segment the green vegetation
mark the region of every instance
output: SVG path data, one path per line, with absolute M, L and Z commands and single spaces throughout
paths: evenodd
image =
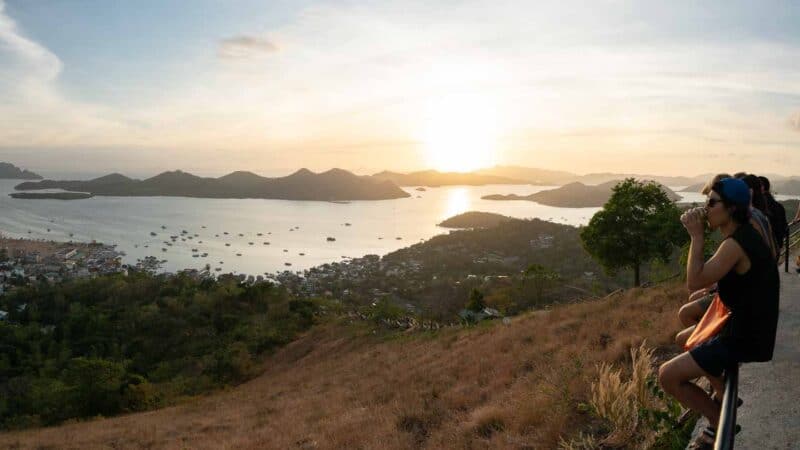
M 18 289 L 0 299 L 0 308 L 9 312 L 8 320 L 0 322 L 0 429 L 56 424 L 64 420 L 145 410 L 172 403 L 181 398 L 244 381 L 259 372 L 259 356 L 294 339 L 297 334 L 311 326 L 318 308 L 317 301 L 293 299 L 281 288 L 268 283 L 246 284 L 230 275 L 200 281 L 187 276 L 154 276 L 142 273 L 134 273 L 126 277 L 118 275 L 52 285 L 44 284 Z
M 666 262 L 674 252 L 676 247 L 683 245 L 687 239 L 679 220 L 681 211 L 657 183 L 651 182 L 644 182 L 629 178 L 615 186 L 611 197 L 601 210 L 592 217 L 588 226 L 581 231 L 581 238 L 587 251 L 599 261 L 610 272 L 625 268 L 634 270 L 634 285 L 639 286 L 641 281 L 640 272 L 642 265 L 656 259 Z

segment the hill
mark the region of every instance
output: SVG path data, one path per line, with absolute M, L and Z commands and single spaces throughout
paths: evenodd
M 434 170 L 426 170 L 404 174 L 395 172 L 385 171 L 374 174 L 372 177 L 378 180 L 385 181 L 391 181 L 400 186 L 430 186 L 432 187 L 450 185 L 475 185 L 498 184 L 527 184 L 527 181 L 502 176 L 488 175 L 476 173 L 439 172 Z
M 498 195 L 498 194 L 483 196 L 482 199 L 493 200 L 523 200 L 534 201 L 546 205 L 560 207 L 601 207 L 610 199 L 612 192 L 612 188 L 620 181 L 616 180 L 594 186 L 590 185 L 585 185 L 579 182 L 570 183 L 559 188 L 542 191 L 526 196 L 522 196 L 514 194 L 506 195 Z M 662 185 L 661 187 L 674 202 L 681 198 L 667 187 Z
M 500 214 L 474 211 L 470 211 L 449 218 L 436 225 L 441 227 L 450 228 L 490 228 L 498 225 L 503 222 L 515 219 Z
M 298 339 L 263 360 L 261 376 L 236 388 L 161 410 L 42 429 L 0 434 L 0 447 L 24 449 L 42 448 L 95 449 L 114 447 L 164 449 L 192 448 L 197 449 L 238 448 L 250 449 L 441 448 L 557 448 L 560 440 L 609 429 L 607 425 L 586 411 L 591 381 L 596 379 L 599 362 L 626 366 L 630 361 L 629 350 L 645 340 L 663 358 L 677 350 L 671 342 L 678 325 L 676 310 L 685 299 L 685 287 L 676 282 L 645 289 L 634 289 L 609 299 L 559 306 L 514 317 L 507 325 L 499 321 L 473 328 L 450 328 L 430 333 L 392 334 L 374 325 L 345 318 L 322 321 Z
M 239 171 L 217 178 L 200 177 L 180 170 L 164 172 L 153 177 L 143 180 L 132 179 L 119 174 L 112 174 L 86 181 L 63 181 L 45 180 L 37 182 L 24 182 L 15 187 L 19 190 L 60 189 L 68 191 L 86 192 L 100 196 L 172 196 L 214 198 L 251 198 L 331 201 L 354 200 L 377 200 L 409 197 L 410 195 L 388 180 L 384 181 L 376 180 L 368 176 L 358 176 L 342 169 L 334 169 L 318 174 L 306 169 L 302 169 L 286 177 L 268 178 L 248 172 Z
M 508 177 L 527 181 L 532 184 L 547 185 L 561 185 L 576 182 L 593 185 L 631 177 L 639 179 L 653 180 L 661 184 L 671 186 L 680 186 L 703 182 L 714 175 L 704 174 L 690 177 L 682 176 L 664 176 L 645 174 L 601 173 L 593 173 L 580 175 L 564 171 L 554 171 L 535 168 L 514 166 L 496 166 L 491 168 L 483 169 L 476 172 L 481 174 Z
M 33 172 L 23 169 L 21 169 L 14 165 L 6 162 L 0 162 L 0 179 L 13 179 L 36 180 L 44 178 Z

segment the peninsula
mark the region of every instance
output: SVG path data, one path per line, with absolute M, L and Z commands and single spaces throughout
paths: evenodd
M 523 200 L 532 201 L 549 206 L 575 208 L 586 207 L 601 207 L 610 199 L 612 192 L 612 188 L 620 182 L 616 180 L 594 186 L 576 182 L 568 184 L 556 189 L 542 191 L 526 196 L 522 196 L 514 194 L 506 195 L 495 194 L 491 195 L 483 196 L 482 199 L 491 200 Z M 667 187 L 662 185 L 661 187 L 674 202 L 681 198 Z

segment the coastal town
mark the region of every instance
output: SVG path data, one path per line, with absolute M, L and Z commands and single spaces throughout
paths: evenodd
M 116 250 L 116 246 L 98 243 L 65 242 L 25 239 L 12 239 L 0 235 L 0 295 L 17 287 L 37 282 L 57 283 L 65 280 L 91 277 L 116 273 L 125 273 L 128 267 L 122 263 L 123 253 Z

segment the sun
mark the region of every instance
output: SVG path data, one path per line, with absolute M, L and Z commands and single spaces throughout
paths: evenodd
M 496 160 L 497 130 L 497 110 L 487 98 L 474 94 L 460 94 L 456 95 L 448 95 L 431 99 L 426 108 L 424 120 L 423 146 L 427 165 L 435 170 L 451 172 L 467 172 L 494 165 Z

